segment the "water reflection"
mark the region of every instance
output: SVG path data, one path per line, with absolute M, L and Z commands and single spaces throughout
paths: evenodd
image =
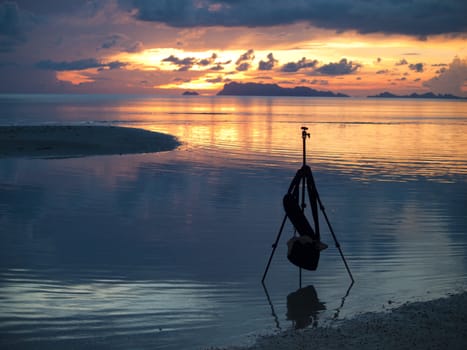
M 185 348 L 192 348 L 203 345 L 202 338 L 192 340 L 187 332 L 195 330 L 206 334 L 222 310 L 216 300 L 221 298 L 221 292 L 227 288 L 235 290 L 235 284 L 202 283 L 195 281 L 174 279 L 166 280 L 140 279 L 144 273 L 121 269 L 118 275 L 101 270 L 88 271 L 84 270 L 72 273 L 57 268 L 39 271 L 35 270 L 17 269 L 1 270 L 0 277 L 2 284 L 0 295 L 2 302 L 2 313 L 0 320 L 1 344 L 7 348 L 19 348 L 23 349 L 36 348 L 38 343 L 47 348 L 67 348 L 74 344 L 79 348 L 101 348 L 127 349 L 137 346 L 158 348 L 162 343 L 164 348 L 172 344 L 190 344 Z
M 463 175 L 467 174 L 467 167 L 464 160 L 467 156 L 467 139 L 461 132 L 467 132 L 467 126 L 437 124 L 421 125 L 417 123 L 404 126 L 402 134 L 400 125 L 382 125 L 343 123 L 339 125 L 322 123 L 316 123 L 311 126 L 312 139 L 310 143 L 310 157 L 316 166 L 339 170 L 350 175 L 368 179 L 383 174 L 408 178 L 421 176 L 432 179 L 441 179 L 455 173 Z M 300 140 L 296 136 L 297 124 L 288 122 L 281 124 L 276 122 L 274 130 L 264 131 L 264 126 L 245 123 L 225 125 L 226 123 L 210 125 L 210 137 L 192 140 L 200 143 L 195 145 L 215 152 L 228 153 L 230 157 L 245 164 L 252 161 L 268 161 L 264 158 L 280 157 L 282 161 L 293 163 L 299 158 Z M 183 131 L 183 136 L 190 140 L 190 134 Z M 167 132 L 178 132 L 169 128 Z
M 346 103 L 317 100 L 304 100 L 302 105 L 293 105 L 286 99 L 258 99 L 249 99 L 247 104 L 242 100 L 228 99 L 219 105 L 230 104 L 233 112 L 218 116 L 215 107 L 211 114 L 196 115 L 180 112 L 168 126 L 159 121 L 141 125 L 153 130 L 162 130 L 177 135 L 191 147 L 200 148 L 211 153 L 204 161 L 218 162 L 225 153 L 229 154 L 228 161 L 240 163 L 244 165 L 254 162 L 265 162 L 267 166 L 279 161 L 291 164 L 300 156 L 300 140 L 296 133 L 301 125 L 309 125 L 311 134 L 310 156 L 316 166 L 332 170 L 338 170 L 360 179 L 373 180 L 383 175 L 391 178 L 414 179 L 420 176 L 445 182 L 450 176 L 467 174 L 467 122 L 463 104 L 458 102 L 428 103 L 428 107 L 417 102 L 398 101 L 403 105 L 395 110 L 393 101 L 352 100 Z
M 444 100 L 422 101 L 415 100 L 290 98 L 230 97 L 173 98 L 167 97 L 153 98 L 133 96 L 89 97 L 89 102 L 78 95 L 62 100 L 55 95 L 24 101 L 18 98 L 6 103 L 4 98 L 0 98 L 0 102 L 9 112 L 0 114 L 0 123 L 43 122 L 77 122 L 108 123 L 141 127 L 176 135 L 184 142 L 186 151 L 201 150 L 190 155 L 203 163 L 215 164 L 222 161 L 244 166 L 257 163 L 267 166 L 291 166 L 300 155 L 300 138 L 296 137 L 299 127 L 305 124 L 309 126 L 312 137 L 310 145 L 310 158 L 319 169 L 341 172 L 356 179 L 366 181 L 392 180 L 396 178 L 400 181 L 416 180 L 420 177 L 446 182 L 456 181 L 455 177 L 467 175 L 467 119 L 464 102 Z
M 337 105 L 316 98 L 299 104 L 288 99 L 225 99 L 223 105 L 201 98 L 192 103 L 143 99 L 121 102 L 117 108 L 114 101 L 62 104 L 59 116 L 49 107 L 35 111 L 58 121 L 95 122 L 140 126 L 175 134 L 186 144 L 175 152 L 141 155 L 52 160 L 0 159 L 0 347 L 34 348 L 38 343 L 50 348 L 192 348 L 239 343 L 249 335 L 272 330 L 293 320 L 297 325 L 350 316 L 363 311 L 379 310 L 388 299 L 403 302 L 411 298 L 435 297 L 467 283 L 467 252 L 465 201 L 467 197 L 466 175 L 466 120 L 460 117 L 462 104 L 429 103 L 430 108 L 402 103 L 401 111 L 387 102 L 346 101 Z M 319 297 L 308 288 L 309 309 L 306 316 L 288 308 L 286 296 L 296 290 L 296 269 L 286 260 L 286 235 L 293 236 L 293 227 L 287 225 L 267 279 L 274 316 L 259 282 L 283 213 L 281 200 L 301 160 L 300 125 L 311 124 L 310 164 L 326 210 L 357 282 L 341 309 L 342 295 L 347 288 L 348 276 L 328 232 L 322 232 L 322 239 L 331 246 L 322 254 L 319 270 L 303 276 L 304 285 L 314 286 Z
M 316 327 L 318 324 L 318 316 L 320 312 L 326 309 L 325 304 L 320 301 L 314 287 L 312 285 L 301 288 L 294 292 L 290 293 L 287 297 L 287 314 L 286 316 L 288 320 L 292 320 L 295 329 L 301 329 L 310 326 Z

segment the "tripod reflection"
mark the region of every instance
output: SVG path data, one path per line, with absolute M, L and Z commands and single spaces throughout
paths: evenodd
M 287 297 L 287 313 L 286 315 L 287 319 L 292 321 L 295 329 L 301 329 L 309 326 L 316 327 L 318 324 L 318 316 L 321 311 L 326 310 L 325 304 L 319 300 L 317 293 L 314 287 L 310 285 L 306 287 L 298 289 L 297 291 L 290 293 Z

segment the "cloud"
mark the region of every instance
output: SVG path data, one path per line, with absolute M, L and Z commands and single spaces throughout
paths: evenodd
M 418 63 L 414 64 L 410 64 L 409 66 L 409 70 L 410 69 L 416 72 L 423 72 L 424 70 L 424 64 L 422 63 Z
M 101 68 L 100 66 L 100 69 L 109 68 L 110 70 L 119 69 L 123 68 L 123 67 L 127 66 L 127 63 L 118 61 L 113 61 L 106 64 L 103 64 Z
M 210 70 L 215 71 L 225 70 L 224 69 L 224 68 L 221 63 L 218 63 L 216 64 L 210 68 Z
M 159 22 L 175 27 L 218 26 L 240 26 L 249 27 L 272 26 L 304 22 L 322 28 L 340 31 L 356 30 L 361 33 L 381 33 L 404 34 L 422 37 L 428 35 L 465 32 L 467 28 L 467 22 L 464 17 L 467 12 L 467 2 L 463 0 L 446 0 L 442 1 L 424 0 L 407 1 L 379 0 L 375 1 L 359 0 L 348 1 L 344 0 L 320 0 L 298 1 L 253 0 L 205 0 L 201 1 L 187 0 L 158 1 L 148 0 L 118 0 L 121 7 L 142 21 Z
M 43 60 L 36 63 L 35 67 L 42 70 L 65 71 L 76 71 L 96 68 L 99 69 L 120 69 L 127 64 L 123 62 L 115 61 L 107 63 L 103 63 L 94 58 L 88 58 L 90 59 L 85 59 L 73 61 L 61 61 Z
M 408 63 L 406 59 L 404 58 L 402 59 L 394 65 L 397 65 L 395 66 L 407 65 Z
M 327 85 L 330 83 L 326 80 L 321 79 L 319 80 L 315 79 L 311 81 L 310 80 L 310 84 L 317 85 Z
M 224 79 L 220 76 L 219 76 L 215 78 L 209 78 L 204 80 L 207 82 L 212 83 L 217 84 L 215 83 L 220 83 L 224 82 Z
M 467 58 L 461 59 L 458 57 L 454 58 L 449 67 L 440 72 L 440 74 L 424 83 L 425 86 L 429 88 L 434 92 L 443 94 L 448 93 L 453 94 L 459 96 L 467 96 L 466 90 L 467 82 Z
M 251 63 L 254 59 L 255 58 L 254 51 L 253 49 L 249 49 L 248 51 L 241 55 L 240 56 L 235 63 L 236 65 L 236 70 L 239 71 L 246 71 L 251 67 Z
M 39 1 L 35 0 L 18 0 L 14 1 L 19 4 L 20 4 L 21 8 L 27 9 L 27 10 L 40 15 L 51 15 L 64 14 L 75 13 L 80 10 L 84 8 L 98 8 L 104 1 L 94 1 L 72 0 L 43 0 Z
M 287 63 L 281 67 L 281 71 L 284 72 L 296 72 L 302 69 L 307 68 L 313 68 L 318 64 L 318 60 L 311 60 L 313 61 L 307 60 L 304 56 L 302 59 L 297 62 L 291 62 Z
M 178 71 L 186 71 L 190 69 L 197 61 L 197 59 L 193 57 L 188 57 L 181 59 L 173 55 L 171 55 L 168 57 L 163 59 L 162 62 L 168 62 L 173 64 L 179 67 Z
M 274 66 L 274 65 L 278 63 L 278 60 L 274 59 L 272 52 L 267 55 L 267 61 L 263 61 L 263 60 L 260 61 L 258 66 L 258 70 L 265 71 L 272 70 Z
M 112 34 L 105 37 L 102 42 L 100 49 L 123 48 L 124 51 L 129 52 L 134 52 L 141 51 L 142 43 L 138 41 L 134 42 L 129 39 L 125 34 L 115 33 L 117 34 Z
M 250 61 L 254 59 L 255 58 L 254 54 L 254 50 L 253 49 L 249 49 L 248 51 L 243 54 L 237 59 L 236 64 L 238 65 L 245 61 Z
M 214 63 L 217 58 L 217 54 L 213 53 L 211 56 L 211 57 L 199 60 L 198 63 L 199 65 L 204 66 L 210 65 Z
M 247 71 L 250 67 L 251 66 L 250 63 L 246 62 L 245 62 L 243 63 L 242 63 L 238 65 L 237 64 L 236 70 L 239 71 Z
M 198 59 L 194 57 L 179 58 L 173 55 L 163 59 L 162 62 L 168 62 L 173 64 L 179 67 L 177 71 L 186 71 L 190 69 L 195 65 L 202 66 L 206 66 L 214 64 L 217 58 L 217 54 L 213 53 L 210 57 L 202 59 Z
M 35 16 L 31 13 L 20 10 L 16 2 L 7 1 L 0 4 L 0 52 L 11 52 L 19 45 L 24 44 L 27 40 L 26 34 L 36 22 Z
M 123 50 L 126 52 L 130 53 L 134 53 L 139 52 L 143 50 L 143 44 L 141 41 L 138 41 L 131 43 Z
M 72 84 L 62 83 L 57 81 L 55 72 L 35 69 L 34 67 L 30 66 L 15 64 L 16 65 L 0 66 L 0 74 L 1 78 L 0 93 L 35 93 L 39 92 L 44 93 L 62 91 L 63 87 Z
M 314 73 L 325 75 L 335 76 L 342 75 L 346 75 L 355 73 L 362 66 L 359 64 L 355 64 L 351 61 L 346 61 L 348 59 L 344 58 L 337 63 L 330 63 L 322 66 L 314 70 Z
M 20 67 L 18 66 L 20 65 L 15 62 L 0 62 L 0 69 L 8 67 Z
M 104 50 L 111 49 L 117 49 L 121 51 L 132 53 L 138 52 L 142 51 L 143 47 L 143 43 L 140 41 L 133 41 L 125 35 L 120 33 L 116 33 L 107 36 L 104 38 L 99 48 Z
M 109 49 L 114 47 L 118 45 L 122 40 L 126 40 L 127 38 L 125 35 L 121 34 L 112 34 L 104 39 L 104 41 L 101 46 L 102 49 Z

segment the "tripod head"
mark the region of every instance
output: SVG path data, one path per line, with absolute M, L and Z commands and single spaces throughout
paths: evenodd
M 303 146 L 303 166 L 307 165 L 306 164 L 306 141 L 307 137 L 310 138 L 310 133 L 307 132 L 308 128 L 309 127 L 302 126 L 301 128 L 302 132 Z

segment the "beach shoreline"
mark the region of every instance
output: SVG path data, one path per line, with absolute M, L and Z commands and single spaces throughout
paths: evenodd
M 336 321 L 333 325 L 324 327 L 308 328 L 304 330 L 289 330 L 277 334 L 259 337 L 253 345 L 245 347 L 234 347 L 218 348 L 225 350 L 259 350 L 298 349 L 324 349 L 331 350 L 354 349 L 379 349 L 383 350 L 400 349 L 420 350 L 425 349 L 467 349 L 467 291 L 430 301 L 407 303 L 390 311 L 359 314 L 353 318 Z
M 181 144 L 174 136 L 142 129 L 125 127 L 90 125 L 29 125 L 25 126 L 0 126 L 0 158 L 56 158 L 79 157 L 98 155 L 115 155 L 169 151 L 177 148 Z

